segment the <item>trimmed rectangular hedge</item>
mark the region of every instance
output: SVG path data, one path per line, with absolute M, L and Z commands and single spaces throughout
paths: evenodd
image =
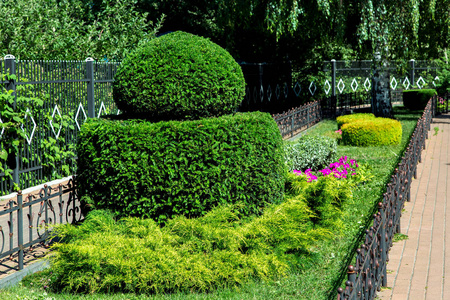
M 403 102 L 405 107 L 411 110 L 424 110 L 424 109 L 431 97 L 432 97 L 437 94 L 436 90 L 432 89 L 419 89 L 417 90 L 411 90 L 403 91 Z
M 155 123 L 139 120 L 90 119 L 82 127 L 78 141 L 78 177 L 79 195 L 86 204 L 95 208 L 110 209 L 118 216 L 137 216 L 153 218 L 160 223 L 164 223 L 166 219 L 180 214 L 192 217 L 202 215 L 218 204 L 243 202 L 244 214 L 257 213 L 267 203 L 277 203 L 283 199 L 285 172 L 282 139 L 277 126 L 268 113 L 252 112 L 192 121 L 172 121 Z

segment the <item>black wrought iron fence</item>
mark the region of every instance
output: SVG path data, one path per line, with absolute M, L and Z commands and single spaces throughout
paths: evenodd
M 448 93 L 447 93 L 444 95 L 434 97 L 435 100 L 436 114 L 448 113 L 449 111 L 449 106 L 450 94 Z
M 336 96 L 336 116 L 350 113 L 354 110 L 359 110 L 365 108 L 371 109 L 371 92 L 362 91 L 360 92 L 353 92 L 342 94 Z
M 373 225 L 367 229 L 363 244 L 356 251 L 356 259 L 354 265 L 349 265 L 347 273 L 347 280 L 345 283 L 345 288 L 339 288 L 337 299 L 374 299 L 381 287 L 387 285 L 387 274 L 386 265 L 388 260 L 389 250 L 392 246 L 394 234 L 400 232 L 400 218 L 405 201 L 410 201 L 410 187 L 413 176 L 416 178 L 416 171 L 417 163 L 421 161 L 421 153 L 425 146 L 425 141 L 428 137 L 428 133 L 432 119 L 435 113 L 437 97 L 433 97 L 428 103 L 422 115 L 418 122 L 409 144 L 399 164 L 387 185 L 387 190 L 383 197 L 383 202 L 378 203 L 378 211 L 374 215 Z
M 279 114 L 273 114 L 273 118 L 277 123 L 283 138 L 289 138 L 309 128 L 320 121 L 325 118 L 334 118 L 339 115 L 351 113 L 352 111 L 366 108 L 370 108 L 370 93 L 364 92 L 353 92 L 329 97 L 302 105 Z
M 76 155 L 67 155 L 63 158 L 61 153 L 52 153 L 56 148 L 74 152 L 78 131 L 88 117 L 98 117 L 105 114 L 115 114 L 119 112 L 115 105 L 112 95 L 112 84 L 119 63 L 111 62 L 94 62 L 91 58 L 84 61 L 16 61 L 13 56 L 6 56 L 4 60 L 0 60 L 0 74 L 16 75 L 16 80 L 3 78 L 2 84 L 9 90 L 15 92 L 17 96 L 30 94 L 44 100 L 43 106 L 28 113 L 23 128 L 26 135 L 26 141 L 22 143 L 18 155 L 18 164 L 14 170 L 12 180 L 3 173 L 0 173 L 0 193 L 4 195 L 12 191 L 15 183 L 21 190 L 76 173 Z M 57 126 L 55 119 L 62 118 L 63 115 L 69 117 L 70 126 L 63 128 Z M 45 147 L 43 140 L 54 142 L 54 148 L 50 143 Z M 49 120 L 54 119 L 53 123 Z
M 68 223 L 75 224 L 83 219 L 77 195 L 75 180 L 71 178 L 69 181 L 52 187 L 46 185 L 37 193 L 31 193 L 24 196 L 20 191 L 17 196 L 3 203 L 0 212 L 0 262 L 7 260 L 12 260 L 18 263 L 14 269 L 23 269 L 24 263 L 24 256 L 33 254 L 33 250 L 37 244 L 41 244 L 46 245 L 53 225 Z
M 321 110 L 320 101 L 315 101 L 285 112 L 285 113 L 273 115 L 273 117 L 277 124 L 283 137 L 292 137 L 296 134 L 309 128 L 320 121 L 322 118 L 322 114 Z

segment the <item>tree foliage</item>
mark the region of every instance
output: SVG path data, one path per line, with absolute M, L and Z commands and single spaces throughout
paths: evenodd
M 2 55 L 11 54 L 20 59 L 49 59 L 82 60 L 88 57 L 92 57 L 96 59 L 121 59 L 129 50 L 142 40 L 150 38 L 155 34 L 154 29 L 147 19 L 147 13 L 138 12 L 135 8 L 137 0 L 126 1 L 122 0 L 100 0 L 97 4 L 86 0 L 20 0 L 16 1 L 0 1 L 0 17 L 2 21 L 0 25 L 0 50 Z
M 437 58 L 448 46 L 450 19 L 450 1 L 446 0 L 442 1 L 430 0 L 405 0 L 401 1 L 389 0 L 366 0 L 361 2 L 361 23 L 359 24 L 357 33 L 360 44 L 360 52 L 368 54 L 379 50 L 383 56 L 387 56 L 394 59 L 411 58 L 421 59 Z
M 450 18 L 449 10 L 450 0 L 437 1 L 433 0 L 317 0 L 220 0 L 138 0 L 138 9 L 149 13 L 150 19 L 155 19 L 162 13 L 168 14 L 163 29 L 169 31 L 182 30 L 209 37 L 229 50 L 236 58 L 248 61 L 266 61 L 288 55 L 290 59 L 312 62 L 333 59 L 348 58 L 349 53 L 353 58 L 372 59 L 375 47 L 389 48 L 389 56 L 394 59 L 431 58 L 441 55 L 443 50 L 448 47 Z
M 166 15 L 161 31 L 184 31 L 209 38 L 227 49 L 236 59 L 249 62 L 277 61 L 286 59 L 293 60 L 296 65 L 304 65 L 317 68 L 323 60 L 336 59 L 372 59 L 375 47 L 389 48 L 389 57 L 393 59 L 424 59 L 437 58 L 444 53 L 450 39 L 450 0 L 301 0 L 130 0 L 20 0 L 16 1 L 0 1 L 0 15 L 3 21 L 0 25 L 0 49 L 3 55 L 12 54 L 19 58 L 84 59 L 89 56 L 99 59 L 104 57 L 120 59 L 141 40 L 152 37 L 162 15 Z

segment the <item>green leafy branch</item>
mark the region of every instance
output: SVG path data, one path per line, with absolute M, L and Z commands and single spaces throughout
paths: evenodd
M 44 102 L 48 97 L 48 95 L 34 93 L 30 85 L 17 85 L 16 91 L 8 90 L 3 86 L 0 95 L 0 116 L 1 120 L 0 125 L 0 172 L 3 172 L 6 177 L 12 178 L 12 174 L 17 165 L 16 157 L 21 155 L 19 155 L 27 142 L 26 123 L 27 119 L 39 120 L 37 126 L 40 133 L 50 132 L 48 135 L 41 134 L 30 147 L 31 159 L 39 162 L 43 168 L 44 175 L 49 175 L 53 179 L 61 175 L 66 176 L 70 174 L 69 161 L 75 157 L 75 144 L 66 143 L 64 138 L 67 129 L 74 130 L 73 121 L 71 117 L 67 115 L 51 115 L 44 107 Z M 1 74 L 2 81 L 16 81 L 16 75 Z M 24 155 L 20 158 L 23 163 L 28 164 L 30 160 Z M 14 190 L 20 189 L 15 182 Z M 58 132 L 58 135 L 52 135 L 52 131 Z M 63 172 L 58 175 L 58 168 Z

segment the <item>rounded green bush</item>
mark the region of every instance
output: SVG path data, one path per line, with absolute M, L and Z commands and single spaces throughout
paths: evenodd
M 432 97 L 437 94 L 436 90 L 432 89 L 423 89 L 419 90 L 412 90 L 404 91 L 403 94 L 403 102 L 404 106 L 410 110 L 423 110 L 426 106 L 431 97 Z
M 113 93 L 114 99 L 119 109 L 126 114 L 141 118 L 150 118 L 156 120 L 191 120 L 206 117 L 219 116 L 235 112 L 245 95 L 245 82 L 241 68 L 230 54 L 224 49 L 207 39 L 187 33 L 178 31 L 151 40 L 141 45 L 124 59 L 116 73 L 113 85 Z
M 377 118 L 369 120 L 361 120 L 345 124 L 341 127 L 342 133 L 342 140 L 345 145 L 360 146 L 396 145 L 400 143 L 402 135 L 402 127 L 399 121 L 387 118 Z
M 355 121 L 361 120 L 365 120 L 374 119 L 375 117 L 375 115 L 371 113 L 357 113 L 353 114 L 347 115 L 337 117 L 336 120 L 338 127 L 339 130 L 341 128 L 343 124 L 346 124 Z

